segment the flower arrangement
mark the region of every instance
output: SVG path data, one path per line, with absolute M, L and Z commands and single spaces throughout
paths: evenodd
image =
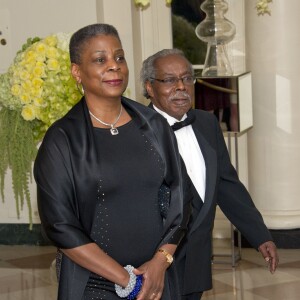
M 70 34 L 58 33 L 49 36 L 43 39 L 37 38 L 27 40 L 27 42 L 17 54 L 7 73 L 0 75 L 0 152 L 2 156 L 0 160 L 0 188 L 1 196 L 4 202 L 4 181 L 7 170 L 11 168 L 12 176 L 12 182 L 18 217 L 25 201 L 29 209 L 29 222 L 32 227 L 32 218 L 29 187 L 29 183 L 32 179 L 32 163 L 35 158 L 38 144 L 51 124 L 69 111 L 71 107 L 79 101 L 81 95 L 76 86 L 76 81 L 71 77 L 69 54 L 68 49 Z
M 53 35 L 49 36 L 41 40 L 38 38 L 28 40 L 22 51 L 19 51 L 13 63 L 4 77 L 6 77 L 6 93 L 0 95 L 0 103 L 5 107 L 15 110 L 21 110 L 21 114 L 25 121 L 39 120 L 34 130 L 34 135 L 39 141 L 49 126 L 56 120 L 64 115 L 79 99 L 79 93 L 70 72 L 70 67 L 68 47 L 70 35 L 62 33 Z
M 271 12 L 268 5 L 269 5 L 270 2 L 272 2 L 272 0 L 257 0 L 256 5 L 257 14 L 260 15 L 268 14 L 271 15 Z
M 150 0 L 134 0 L 135 5 L 144 8 L 150 5 Z M 171 4 L 172 0 L 165 0 L 166 4 L 169 5 Z

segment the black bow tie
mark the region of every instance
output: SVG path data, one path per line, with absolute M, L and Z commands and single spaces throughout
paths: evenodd
M 195 116 L 193 115 L 188 115 L 187 118 L 182 121 L 178 122 L 176 122 L 171 126 L 174 131 L 181 129 L 181 128 L 189 125 L 193 123 L 195 119 Z

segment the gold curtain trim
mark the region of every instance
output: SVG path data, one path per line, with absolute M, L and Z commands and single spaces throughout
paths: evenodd
M 237 94 L 237 90 L 226 88 L 210 83 L 209 83 L 202 79 L 197 78 L 197 82 L 203 85 L 213 89 L 216 90 L 227 93 L 236 94 Z

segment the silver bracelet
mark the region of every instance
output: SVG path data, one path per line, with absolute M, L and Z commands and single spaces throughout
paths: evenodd
M 118 296 L 122 298 L 126 298 L 133 290 L 136 284 L 136 275 L 133 273 L 134 267 L 130 265 L 128 265 L 123 268 L 128 272 L 128 273 L 130 277 L 129 281 L 126 287 L 124 288 L 121 286 L 117 284 L 115 284 L 115 290 Z

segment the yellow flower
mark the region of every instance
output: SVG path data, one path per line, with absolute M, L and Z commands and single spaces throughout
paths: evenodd
M 150 4 L 150 0 L 136 0 L 134 1 L 136 5 L 140 5 L 140 6 L 144 7 Z
M 32 88 L 32 84 L 30 80 L 25 80 L 27 81 L 23 81 L 21 84 L 21 85 L 23 89 L 24 90 L 30 92 L 31 88 Z
M 31 92 L 32 97 L 40 97 L 42 96 L 43 88 L 41 87 L 32 87 Z
M 44 43 L 49 46 L 53 47 L 56 46 L 57 42 L 57 39 L 54 35 L 50 35 L 52 36 L 49 36 L 44 39 Z
M 268 6 L 271 1 L 272 3 L 272 0 L 257 0 L 256 4 L 257 14 L 260 15 L 268 14 L 271 15 L 271 12 Z
M 21 91 L 21 89 L 20 85 L 16 84 L 15 84 L 11 87 L 11 91 L 12 95 L 17 96 L 19 96 Z
M 45 106 L 45 104 L 43 100 L 43 98 L 39 97 L 35 98 L 34 97 L 33 103 L 34 101 L 34 105 L 39 107 L 40 106 Z
M 32 87 L 35 88 L 40 88 L 44 83 L 44 82 L 41 78 L 35 77 L 37 78 L 33 78 L 32 83 Z
M 46 57 L 51 58 L 58 58 L 59 54 L 58 50 L 54 47 L 49 47 L 46 51 Z
M 20 70 L 19 75 L 20 79 L 25 81 L 29 79 L 30 77 L 30 75 L 28 71 L 26 70 Z
M 135 5 L 138 6 L 145 7 L 149 5 L 150 4 L 150 0 L 134 0 Z M 169 5 L 171 4 L 172 0 L 165 0 L 166 4 Z
M 39 55 L 45 55 L 46 51 L 46 46 L 43 42 L 39 42 L 35 45 L 37 46 L 35 47 L 38 54 Z
M 36 97 L 40 97 L 42 96 L 44 81 L 42 79 L 38 78 L 33 78 L 33 80 L 31 82 L 30 94 L 31 94 L 33 98 Z
M 35 52 L 31 50 L 30 50 L 26 52 L 25 55 L 25 60 L 31 62 L 29 61 L 34 61 L 37 55 L 36 52 Z
M 53 58 L 54 59 L 49 59 L 47 63 L 47 65 L 49 69 L 50 70 L 55 71 L 59 70 L 60 66 L 58 61 L 57 60 Z
M 36 63 L 36 58 L 34 59 L 35 58 L 31 58 L 31 60 L 24 60 L 24 65 L 26 70 L 31 73 L 32 70 Z
M 35 77 L 44 77 L 46 76 L 45 69 L 45 64 L 43 63 L 38 64 L 38 62 L 35 67 L 34 67 L 32 71 L 32 75 Z
M 33 120 L 35 117 L 39 122 L 35 123 L 33 130 L 36 137 L 42 138 L 42 135 L 51 123 L 66 114 L 69 109 L 78 102 L 81 96 L 76 87 L 76 83 L 73 79 L 70 72 L 70 61 L 68 47 L 71 34 L 63 33 L 59 33 L 47 37 L 43 39 L 28 39 L 22 50 L 18 52 L 4 79 L 0 83 L 0 104 L 11 109 L 21 109 L 24 120 Z
M 29 104 L 31 102 L 31 98 L 28 93 L 24 92 L 26 93 L 22 93 L 20 96 L 21 102 L 23 104 Z
M 35 111 L 35 107 L 33 105 L 29 104 L 24 106 L 23 106 L 21 114 L 23 118 L 27 121 L 31 121 L 35 119 L 36 115 Z
M 30 50 L 31 51 L 27 51 L 25 54 L 24 61 L 23 59 L 22 65 L 24 65 L 25 66 L 27 70 L 31 70 L 33 65 L 35 65 L 37 59 L 37 55 L 34 51 Z

